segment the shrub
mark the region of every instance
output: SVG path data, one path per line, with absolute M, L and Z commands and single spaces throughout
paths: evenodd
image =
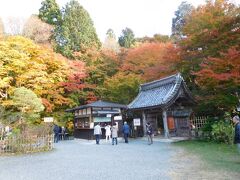
M 211 135 L 213 140 L 217 142 L 221 142 L 229 144 L 233 144 L 234 130 L 234 128 L 231 123 L 230 120 L 219 120 L 221 121 L 215 122 L 212 126 L 212 130 Z

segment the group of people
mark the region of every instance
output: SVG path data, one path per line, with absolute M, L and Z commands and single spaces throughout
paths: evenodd
M 54 143 L 58 143 L 59 140 L 64 140 L 65 138 L 66 132 L 66 128 L 64 127 L 59 126 L 55 124 L 54 125 L 53 129 L 54 135 Z
M 112 127 L 109 125 L 105 126 L 105 130 L 106 142 L 111 140 L 112 138 L 112 145 L 116 144 L 117 146 L 118 142 L 117 140 L 118 136 L 118 127 L 117 123 L 114 123 Z M 100 142 L 100 138 L 102 134 L 102 132 L 101 127 L 99 122 L 94 128 L 94 133 L 96 141 L 96 144 L 99 144 Z M 125 121 L 123 126 L 122 131 L 124 135 L 125 143 L 128 143 L 128 139 L 130 132 L 130 128 L 128 124 L 127 125 L 127 121 L 126 123 Z
M 105 130 L 106 142 L 111 140 L 112 138 L 112 145 L 116 144 L 117 146 L 118 142 L 117 140 L 118 136 L 118 126 L 115 122 L 112 127 L 110 125 L 106 125 L 105 128 Z M 96 144 L 100 144 L 100 140 L 102 133 L 101 127 L 99 122 L 94 128 L 94 133 L 96 141 Z M 130 128 L 126 121 L 124 124 L 122 128 L 122 131 L 125 143 L 128 143 L 128 140 L 130 132 Z M 153 129 L 150 123 L 147 123 L 146 126 L 147 133 L 148 139 L 148 143 L 150 146 L 153 142 L 152 135 L 153 137 Z

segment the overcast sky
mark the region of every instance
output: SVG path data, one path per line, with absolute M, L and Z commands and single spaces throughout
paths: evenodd
M 157 33 L 170 35 L 171 31 L 171 25 L 172 19 L 174 15 L 174 11 L 176 11 L 182 0 L 79 0 L 80 4 L 88 11 L 94 23 L 99 38 L 103 41 L 106 33 L 109 28 L 113 29 L 117 37 L 121 34 L 122 29 L 128 27 L 132 29 L 136 37 L 151 36 Z M 22 17 L 26 19 L 28 17 L 32 14 L 37 14 L 39 9 L 41 6 L 41 0 L 0 0 L 0 15 L 6 24 L 7 17 Z M 195 6 L 196 6 L 205 2 L 205 0 L 185 0 Z M 64 6 L 64 5 L 71 0 L 56 0 L 60 7 Z M 232 0 L 238 3 L 240 3 L 240 0 Z M 7 32 L 7 27 L 5 27 L 5 28 Z

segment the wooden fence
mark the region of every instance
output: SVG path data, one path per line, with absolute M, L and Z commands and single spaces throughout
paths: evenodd
M 208 117 L 202 116 L 204 117 L 195 117 L 189 121 L 191 121 L 193 123 L 191 124 L 195 126 L 192 128 L 198 130 L 201 129 L 207 122 Z
M 4 154 L 21 153 L 31 153 L 36 152 L 47 151 L 52 150 L 53 146 L 53 135 L 51 134 L 47 135 L 39 136 L 34 135 L 28 136 L 19 135 L 17 136 L 13 136 L 7 137 L 2 140 L 0 140 L 0 155 Z

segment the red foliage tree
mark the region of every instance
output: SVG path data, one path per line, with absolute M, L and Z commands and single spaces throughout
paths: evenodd
M 176 62 L 179 61 L 179 56 L 178 49 L 171 43 L 145 43 L 140 46 L 129 50 L 124 60 L 122 65 L 121 70 L 122 71 L 126 73 L 132 73 L 142 75 L 142 78 L 147 81 L 152 80 L 153 80 L 172 74 L 176 72 L 175 67 Z

